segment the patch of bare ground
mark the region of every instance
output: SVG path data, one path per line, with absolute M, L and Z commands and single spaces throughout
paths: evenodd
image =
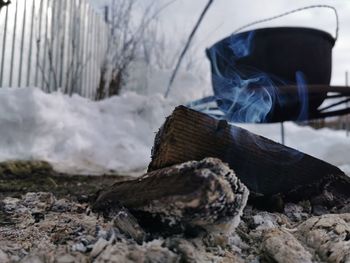
M 105 216 L 92 211 L 92 204 L 96 199 L 96 191 L 120 180 L 131 179 L 123 177 L 86 177 L 59 176 L 44 162 L 13 162 L 0 164 L 1 192 L 0 219 L 0 262 L 24 262 L 28 263 L 55 262 L 65 263 L 72 262 L 257 262 L 350 262 L 350 217 L 348 205 L 330 207 L 329 199 L 325 204 L 319 200 L 303 201 L 296 203 L 286 203 L 281 213 L 274 213 L 258 210 L 250 205 L 246 206 L 237 227 L 232 232 L 220 231 L 221 225 L 214 227 L 208 227 L 213 221 L 203 219 L 200 223 L 204 228 L 197 232 L 155 233 L 139 225 L 139 213 L 133 214 L 122 206 Z M 226 178 L 219 176 L 218 186 L 224 190 Z M 221 167 L 210 171 L 219 174 L 227 168 Z M 230 182 L 238 183 L 232 172 Z M 192 219 L 189 214 L 184 214 L 187 221 Z M 153 210 L 159 212 L 155 206 L 153 201 Z M 181 209 L 181 204 L 177 203 L 177 209 Z M 234 195 L 230 195 L 230 200 L 234 200 Z M 176 224 L 184 223 L 180 219 Z M 182 170 L 186 165 L 179 166 Z M 196 198 L 202 195 L 192 195 Z M 199 222 L 194 215 L 195 222 Z M 205 176 L 210 174 L 207 170 Z M 205 169 L 209 169 L 208 164 Z

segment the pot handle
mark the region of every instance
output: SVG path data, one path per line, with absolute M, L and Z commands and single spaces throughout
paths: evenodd
M 327 8 L 333 10 L 335 14 L 336 20 L 336 25 L 335 38 L 335 42 L 338 38 L 339 32 L 339 17 L 336 8 L 332 6 L 328 5 L 312 5 L 308 6 L 292 10 L 275 16 L 259 20 L 253 22 L 243 26 L 234 31 L 233 34 L 235 34 L 244 29 L 253 25 L 255 25 L 261 23 L 266 22 L 280 18 L 294 13 L 309 9 L 318 8 Z

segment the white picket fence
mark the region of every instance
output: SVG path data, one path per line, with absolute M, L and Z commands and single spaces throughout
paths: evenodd
M 103 61 L 107 47 L 108 35 L 108 28 L 104 21 L 102 16 L 95 11 L 86 0 L 12 0 L 11 4 L 1 10 L 0 15 L 0 87 L 21 87 L 36 86 L 47 92 L 51 92 L 60 89 L 64 92 L 70 94 L 76 93 L 93 99 L 99 82 L 101 65 Z

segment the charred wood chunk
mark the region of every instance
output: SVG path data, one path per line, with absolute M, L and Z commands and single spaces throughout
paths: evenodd
M 129 181 L 119 182 L 102 192 L 97 199 L 94 205 L 94 210 L 104 212 L 109 210 L 116 206 L 125 206 L 136 218 L 142 227 L 151 231 L 156 231 L 163 227 L 172 232 L 182 232 L 190 229 L 201 228 L 211 231 L 233 231 L 239 222 L 241 214 L 246 204 L 249 193 L 247 189 L 238 179 L 235 175 L 234 171 L 218 159 L 208 158 L 201 161 L 192 161 L 147 173 L 139 179 Z
M 149 172 L 158 169 L 192 160 L 200 160 L 206 157 L 219 158 L 233 169 L 240 180 L 248 187 L 251 192 L 266 196 L 275 196 L 279 194 L 289 201 L 296 201 L 310 198 L 322 193 L 326 187 L 334 192 L 341 191 L 342 195 L 346 197 L 350 196 L 350 179 L 338 168 L 328 163 L 301 152 L 252 133 L 244 129 L 229 124 L 225 121 L 215 119 L 205 114 L 190 109 L 179 105 L 161 128 L 156 136 L 154 147 L 152 151 L 152 160 L 149 166 Z

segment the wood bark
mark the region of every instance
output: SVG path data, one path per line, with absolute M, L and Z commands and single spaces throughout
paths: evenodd
M 291 200 L 304 199 L 316 196 L 322 193 L 326 187 L 347 196 L 350 188 L 350 180 L 340 169 L 328 163 L 250 132 L 244 129 L 229 124 L 223 120 L 218 120 L 199 112 L 190 109 L 179 105 L 161 128 L 156 136 L 154 147 L 152 151 L 152 160 L 147 170 L 151 171 L 192 160 L 200 160 L 206 157 L 218 158 L 229 165 L 236 173 L 240 180 L 253 192 L 267 196 L 272 196 L 281 194 Z

